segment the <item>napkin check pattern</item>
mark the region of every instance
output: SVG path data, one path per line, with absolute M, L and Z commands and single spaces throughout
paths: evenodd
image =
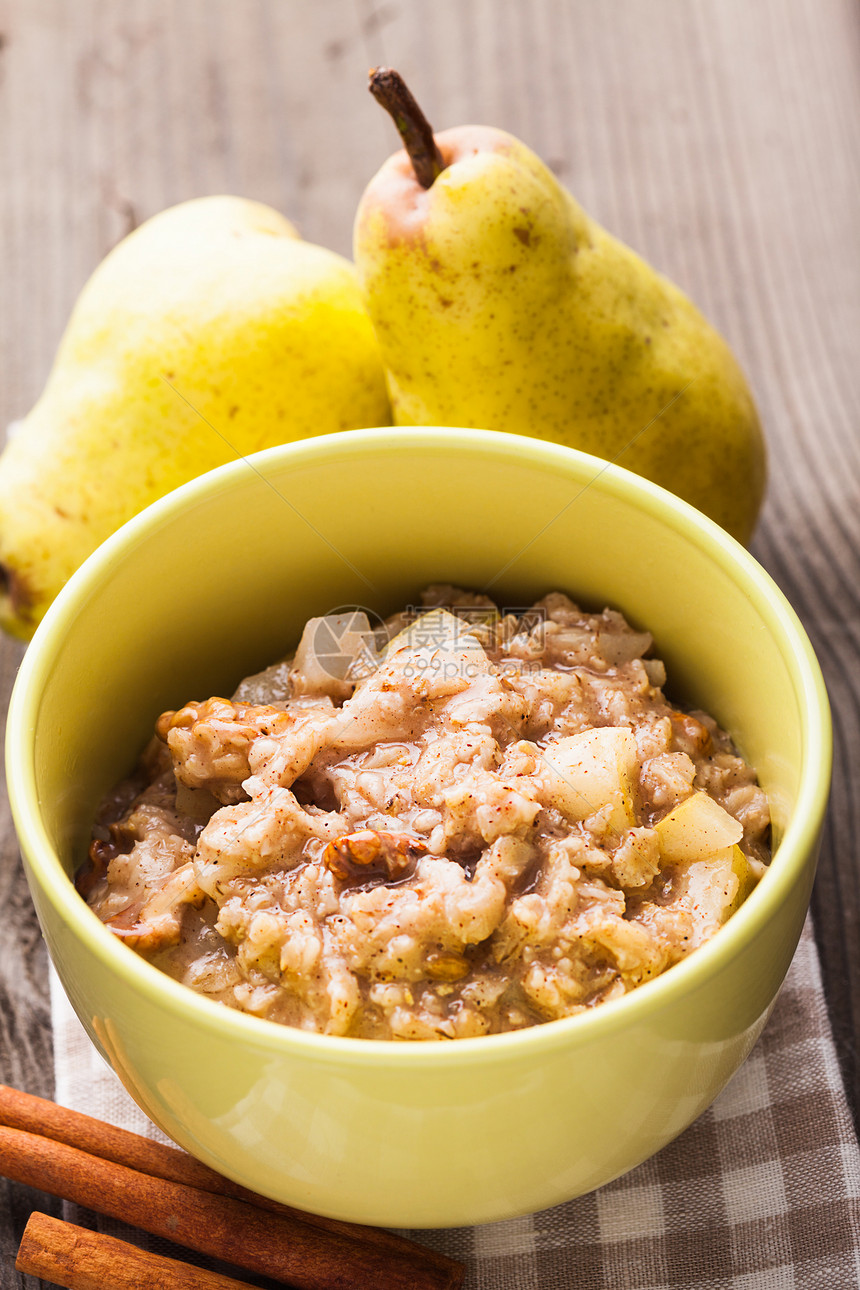
M 860 1152 L 845 1098 L 828 1021 L 814 939 L 808 922 L 797 953 L 765 1032 L 748 1059 L 711 1108 L 657 1156 L 600 1190 L 535 1215 L 477 1227 L 405 1233 L 467 1263 L 466 1290 L 851 1290 L 860 1286 Z M 135 1105 L 87 1039 L 54 976 L 52 986 L 57 1102 L 166 1141 Z M 101 1229 L 123 1236 L 117 1225 L 98 1219 Z

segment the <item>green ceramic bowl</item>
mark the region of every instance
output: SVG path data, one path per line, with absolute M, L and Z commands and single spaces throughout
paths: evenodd
M 332 1217 L 401 1226 L 458 1225 L 493 1220 L 545 1207 L 603 1184 L 657 1151 L 704 1110 L 745 1058 L 764 1025 L 798 940 L 810 893 L 829 782 L 830 736 L 826 693 L 808 641 L 784 597 L 746 551 L 711 522 L 661 489 L 592 457 L 518 436 L 423 428 L 351 432 L 273 449 L 210 473 L 149 508 L 101 547 L 62 592 L 25 655 L 9 715 L 7 757 L 12 805 L 38 915 L 57 971 L 87 1032 L 145 1112 L 183 1147 L 223 1173 L 273 1198 Z M 116 939 L 77 896 L 69 877 L 86 852 L 91 817 L 104 790 L 130 769 L 159 712 L 194 697 L 231 692 L 238 680 L 288 650 L 306 618 L 352 602 L 388 614 L 434 580 L 487 588 L 506 605 L 523 604 L 556 587 L 597 609 L 609 603 L 652 631 L 669 671 L 669 693 L 707 708 L 731 732 L 770 796 L 778 848 L 767 877 L 714 940 L 661 978 L 589 1014 L 515 1033 L 443 1044 L 395 1044 L 324 1037 L 283 1028 L 216 1005 L 156 971 Z

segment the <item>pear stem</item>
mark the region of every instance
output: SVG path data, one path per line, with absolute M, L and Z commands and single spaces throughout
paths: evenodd
M 381 67 L 371 71 L 369 89 L 372 95 L 390 114 L 399 133 L 413 166 L 417 180 L 426 189 L 430 188 L 440 173 L 447 167 L 436 143 L 431 126 L 399 73 L 393 69 Z

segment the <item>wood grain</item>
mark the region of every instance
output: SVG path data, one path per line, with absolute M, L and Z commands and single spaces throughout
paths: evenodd
M 754 550 L 796 606 L 820 656 L 835 709 L 836 761 L 832 804 L 814 902 L 818 940 L 840 1059 L 855 1116 L 860 1098 L 860 856 L 860 797 L 851 790 L 860 756 L 860 436 L 857 429 L 860 274 L 860 9 L 850 0 L 648 0 L 598 5 L 586 0 L 125 0 L 0 0 L 0 423 L 24 414 L 40 390 L 70 308 L 89 271 L 123 232 L 162 207 L 192 195 L 230 190 L 284 209 L 308 237 L 348 253 L 353 210 L 367 178 L 395 145 L 393 131 L 364 89 L 367 66 L 388 61 L 402 70 L 437 128 L 472 119 L 507 127 L 538 149 L 593 214 L 686 288 L 729 338 L 751 377 L 772 447 L 769 496 Z M 0 1079 L 50 1094 L 51 1065 L 45 960 L 21 875 L 5 797 L 0 802 Z M 32 1197 L 19 1188 L 0 1189 L 0 1287 L 37 1285 L 11 1266 Z M 0 645 L 0 693 L 7 698 L 21 649 L 7 640 Z

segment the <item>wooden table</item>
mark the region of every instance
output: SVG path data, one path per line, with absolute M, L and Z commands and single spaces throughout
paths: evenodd
M 860 368 L 860 11 L 852 0 L 563 0 L 68 0 L 0 0 L 0 423 L 24 415 L 39 392 L 70 308 L 87 275 L 116 240 L 143 219 L 180 199 L 224 191 L 261 199 L 285 211 L 308 238 L 349 253 L 353 212 L 364 184 L 395 144 L 392 128 L 365 90 L 366 67 L 387 61 L 405 73 L 437 127 L 478 119 L 510 129 L 542 154 L 592 214 L 682 285 L 724 331 L 750 375 L 772 448 L 769 496 L 753 550 L 797 607 L 818 652 L 835 706 L 836 758 L 832 805 L 814 900 L 817 935 L 842 1070 L 855 1117 L 860 1103 L 860 800 L 851 790 L 860 760 L 860 448 L 857 372 Z M 0 1079 L 43 1094 L 52 1093 L 52 1059 L 45 956 L 23 878 L 5 796 L 0 801 Z M 37 1196 L 0 1181 L 0 1287 L 37 1285 L 12 1270 L 17 1240 Z M 0 646 L 0 694 L 6 700 L 22 648 L 5 639 Z

